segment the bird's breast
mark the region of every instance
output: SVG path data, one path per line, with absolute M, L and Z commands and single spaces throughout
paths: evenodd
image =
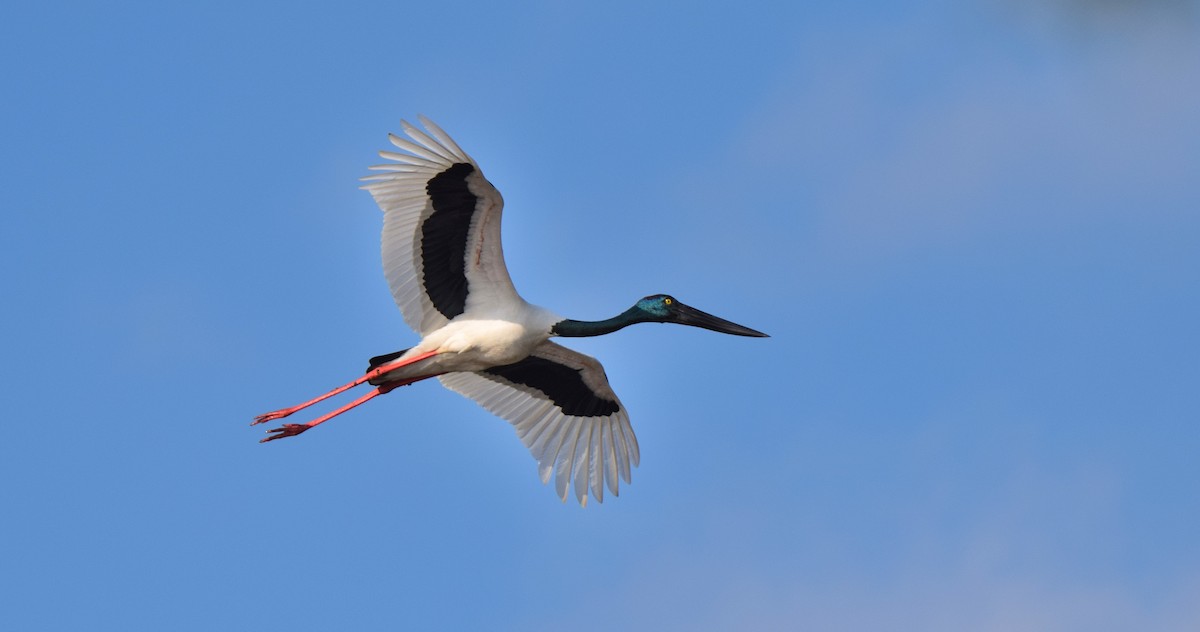
M 419 346 L 426 350 L 435 350 L 439 351 L 438 363 L 444 371 L 476 371 L 517 362 L 527 357 L 542 342 L 548 338 L 548 331 L 538 331 L 514 322 L 503 320 L 469 319 L 452 322 L 427 336 Z

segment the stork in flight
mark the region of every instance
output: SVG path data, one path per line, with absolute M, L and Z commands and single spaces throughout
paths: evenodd
M 610 387 L 599 361 L 550 341 L 550 337 L 597 337 L 642 322 L 678 323 L 741 336 L 766 337 L 763 333 L 694 309 L 665 294 L 646 296 L 617 316 L 601 321 L 569 320 L 523 300 L 516 292 L 505 265 L 501 244 L 502 197 L 476 164 L 441 128 L 420 116 L 425 132 L 403 121 L 401 126 L 412 141 L 389 134 L 390 143 L 408 153 L 381 151 L 380 156 L 393 162 L 369 168 L 382 173 L 365 176 L 366 187 L 383 211 L 382 258 L 386 279 L 406 322 L 422 336 L 413 348 L 371 358 L 366 375 L 307 402 L 258 416 L 252 425 L 282 418 L 366 382 L 375 387 L 367 394 L 306 424 L 287 424 L 271 430 L 262 443 L 297 435 L 393 389 L 433 377 L 511 423 L 536 460 L 543 484 L 554 476 L 557 495 L 565 502 L 572 482 L 577 500 L 586 506 L 588 491 L 601 503 L 605 485 L 616 496 L 619 477 L 630 483 L 630 467 L 639 464 L 639 450 L 626 410 Z

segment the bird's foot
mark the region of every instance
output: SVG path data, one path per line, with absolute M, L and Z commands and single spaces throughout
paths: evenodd
M 287 417 L 298 409 L 292 408 L 286 408 L 267 413 L 262 415 L 256 416 L 254 421 L 250 425 L 256 425 Z
M 313 427 L 309 424 L 286 424 L 278 428 L 272 429 L 268 431 L 269 436 L 261 440 L 260 443 L 264 443 L 278 439 L 298 435 Z

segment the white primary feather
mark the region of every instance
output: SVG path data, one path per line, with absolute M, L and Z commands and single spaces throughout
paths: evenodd
M 394 298 L 407 323 L 420 334 L 425 335 L 445 325 L 449 320 L 435 308 L 425 291 L 421 274 L 421 226 L 434 210 L 426 190 L 429 180 L 457 163 L 469 163 L 476 169 L 467 178 L 468 190 L 478 198 L 468 237 L 465 272 L 469 287 L 466 312 L 485 311 L 489 306 L 502 305 L 507 301 L 520 302 L 504 264 L 500 229 L 503 201 L 498 191 L 484 177 L 477 164 L 442 130 L 430 120 L 419 117 L 428 132 L 423 132 L 404 121 L 401 125 L 412 141 L 389 135 L 392 144 L 408 153 L 381 151 L 380 156 L 396 163 L 372 166 L 372 170 L 382 172 L 363 178 L 370 183 L 362 187 L 370 192 L 383 212 L 382 255 L 384 272 Z
M 588 490 L 598 502 L 602 502 L 605 486 L 614 495 L 618 494 L 620 478 L 630 483 L 630 465 L 636 466 L 640 460 L 639 448 L 626 411 L 614 394 L 598 360 L 548 341 L 541 344 L 531 355 L 549 360 L 580 371 L 585 384 L 597 395 L 617 402 L 619 410 L 605 417 L 583 417 L 567 415 L 540 391 L 512 386 L 472 372 L 457 372 L 439 376 L 440 380 L 446 387 L 474 400 L 483 407 L 513 424 L 516 432 L 538 463 L 541 480 L 546 483 L 554 473 L 556 494 L 565 501 L 572 480 L 577 501 L 586 505 Z

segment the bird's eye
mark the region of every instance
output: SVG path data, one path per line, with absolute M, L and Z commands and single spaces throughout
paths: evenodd
M 664 305 L 670 306 L 674 302 L 672 298 L 668 297 L 665 297 L 663 301 Z

